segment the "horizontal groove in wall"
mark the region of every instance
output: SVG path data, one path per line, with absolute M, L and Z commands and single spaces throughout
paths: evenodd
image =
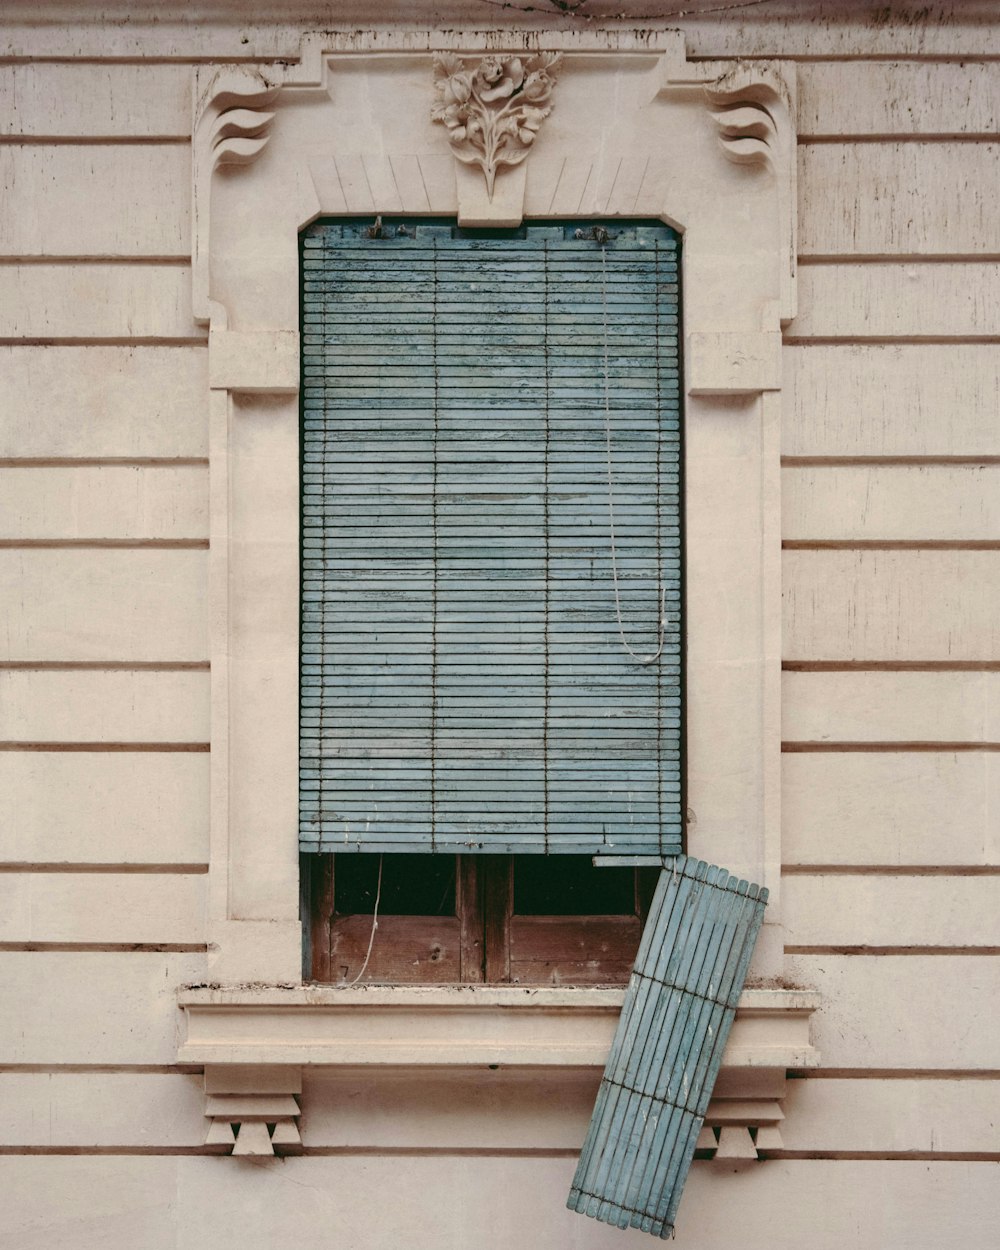
M 782 741 L 781 748 L 782 753 L 848 753 L 959 752 L 1000 751 L 1000 743 L 977 741 Z
M 93 874 L 138 875 L 206 875 L 210 869 L 208 863 L 89 863 L 14 861 L 0 862 L 0 873 Z
M 921 53 L 908 53 L 897 51 L 881 53 L 866 52 L 860 53 L 776 53 L 770 54 L 759 51 L 754 55 L 756 59 L 777 60 L 791 64 L 892 63 L 937 64 L 989 64 L 1000 60 L 1000 55 L 979 52 Z M 687 60 L 694 62 L 731 62 L 740 63 L 745 58 L 735 55 L 712 55 L 706 54 L 688 55 Z M 736 0 L 735 8 L 743 8 L 748 0 Z
M 958 671 L 1000 671 L 1000 660 L 938 661 L 918 661 L 886 660 L 882 661 L 856 660 L 784 660 L 781 665 L 782 671 L 797 672 L 935 672 Z
M 781 743 L 781 752 L 786 753 L 850 753 L 955 752 L 991 752 L 1000 751 L 1000 742 L 901 741 L 850 742 L 846 741 L 801 742 L 786 741 Z
M 398 1157 L 471 1157 L 475 1158 L 492 1157 L 527 1158 L 577 1158 L 580 1152 L 579 1148 L 509 1147 L 360 1146 L 305 1146 L 302 1152 L 304 1156 L 323 1157 L 354 1156 L 377 1157 L 383 1155 Z
M 917 1069 L 895 1068 L 886 1069 L 876 1068 L 820 1068 L 790 1069 L 787 1076 L 791 1079 L 808 1080 L 823 1079 L 840 1080 L 954 1080 L 987 1081 L 1000 1080 L 1000 1069 Z
M 127 1075 L 201 1075 L 204 1071 L 204 1065 L 173 1064 L 169 1065 L 146 1064 L 54 1063 L 47 1064 L 29 1063 L 0 1063 L 0 1074 L 33 1075 L 57 1074 L 64 1075 L 95 1075 L 102 1074 Z
M 195 52 L 168 54 L 162 53 L 138 54 L 62 55 L 7 54 L 0 56 L 0 65 L 38 64 L 107 65 L 216 65 L 283 66 L 297 58 L 298 44 L 266 54 L 243 53 L 201 55 Z M 1000 53 L 985 53 L 970 45 L 969 50 L 932 53 L 893 50 L 880 53 L 867 51 L 856 53 L 825 53 L 787 52 L 779 46 L 780 40 L 771 52 L 760 50 L 754 53 L 755 59 L 773 60 L 789 64 L 840 63 L 989 64 L 1000 61 Z M 741 63 L 747 58 L 734 54 L 704 52 L 686 56 L 690 62 Z M 385 46 L 366 55 L 387 57 L 398 56 L 400 51 L 421 51 L 420 47 L 413 48 Z M 729 0 L 722 8 L 745 8 L 747 4 L 762 3 L 766 0 Z M 233 27 L 236 38 L 248 32 L 245 27 Z M 984 26 L 977 41 L 980 50 L 987 30 Z M 478 25 L 473 33 L 478 33 L 484 28 Z M 629 19 L 633 24 L 641 20 L 634 17 Z M 602 55 L 594 49 L 590 55 Z M 698 13 L 688 15 L 697 19 Z
M 783 550 L 827 551 L 912 550 L 962 550 L 993 551 L 1000 550 L 1000 540 L 979 539 L 967 540 L 839 539 L 785 539 L 780 543 Z
M 191 145 L 191 134 L 169 134 L 150 136 L 122 135 L 118 136 L 104 135 L 93 136 L 83 135 L 24 135 L 12 134 L 0 134 L 0 146 L 124 146 L 135 147 Z
M 862 333 L 849 335 L 827 336 L 804 336 L 786 335 L 782 340 L 782 345 L 788 347 L 861 346 L 901 346 L 910 345 L 929 346 L 938 345 L 949 346 L 966 344 L 973 345 L 1000 345 L 1000 335 L 897 335 L 867 336 Z
M 134 254 L 125 255 L 118 253 L 109 254 L 103 253 L 71 255 L 29 254 L 0 254 L 0 265 L 65 267 L 84 264 L 121 265 L 143 265 L 156 264 L 162 266 L 189 266 L 191 262 L 191 253 L 163 254 Z
M 1000 464 L 1000 455 L 982 455 L 978 456 L 964 455 L 860 455 L 787 455 L 781 457 L 781 466 L 787 468 L 846 467 L 886 467 L 983 466 Z
M 1000 1162 L 1000 1152 L 924 1151 L 794 1150 L 770 1150 L 762 1149 L 759 1156 L 762 1160 L 807 1161 L 811 1160 L 840 1161 L 963 1162 Z
M 579 1148 L 563 1148 L 384 1146 L 362 1146 L 301 1147 L 295 1150 L 296 1157 L 437 1158 L 503 1158 L 574 1159 L 579 1156 Z M 838 1161 L 1000 1162 L 1000 1153 L 947 1151 L 823 1151 L 761 1150 L 761 1159 L 795 1161 L 820 1160 Z M 192 1157 L 229 1155 L 230 1146 L 1 1146 L 1 1156 L 142 1156 Z M 696 1152 L 697 1159 L 711 1159 L 711 1152 Z
M 0 549 L 52 549 L 97 550 L 111 549 L 134 550 L 205 550 L 209 548 L 209 539 L 153 539 L 0 539 Z
M 206 753 L 210 751 L 210 744 L 206 742 L 150 742 L 144 743 L 122 742 L 15 742 L 0 742 L 0 752 L 69 752 L 92 753 Z
M 302 1147 L 295 1150 L 296 1157 L 375 1157 L 508 1158 L 578 1158 L 580 1148 L 484 1147 L 384 1146 L 359 1146 Z M 229 1155 L 230 1146 L 207 1146 L 0 1146 L 0 1155 L 67 1156 L 97 1155 L 104 1156 L 184 1156 Z
M 575 1159 L 580 1155 L 580 1147 L 572 1148 L 565 1146 L 305 1146 L 301 1153 L 316 1158 L 336 1158 L 340 1156 L 358 1155 L 376 1159 L 378 1155 L 389 1155 L 401 1159 Z
M 899 251 L 879 253 L 803 253 L 798 255 L 797 260 L 800 267 L 817 267 L 855 265 L 912 265 L 963 264 L 971 266 L 1000 262 L 1000 253 L 976 252 L 941 253 L 937 252 L 919 253 L 904 253 Z
M 828 254 L 820 253 L 801 253 L 797 258 L 800 267 L 813 267 L 846 265 L 903 264 L 911 265 L 960 264 L 974 265 L 1000 262 L 1000 254 L 982 252 L 942 253 L 904 253 L 898 252 L 876 253 L 858 253 L 845 252 Z
M 276 54 L 271 56 L 253 55 L 205 55 L 189 54 L 136 56 L 138 55 L 106 56 L 39 56 L 27 54 L 21 56 L 13 55 L 0 56 L 0 66 L 28 64 L 91 65 L 139 65 L 144 66 L 161 65 L 230 65 L 269 66 L 288 64 L 289 57 Z M 897 60 L 905 58 L 892 57 L 887 59 Z M 704 58 L 714 60 L 720 58 Z
M 171 469 L 189 467 L 207 467 L 210 463 L 208 457 L 81 457 L 0 457 L 0 468 L 9 469 L 64 468 L 69 469 L 110 467 Z
M 995 143 L 1000 137 L 1000 131 L 988 132 L 911 132 L 868 134 L 839 133 L 799 135 L 797 141 L 799 147 L 841 144 L 859 145 L 935 143 L 964 144 Z
M 137 671 L 174 672 L 181 671 L 210 671 L 210 661 L 84 661 L 57 660 L 47 661 L 17 660 L 0 661 L 0 671 L 112 671 L 116 672 Z
M 214 1156 L 230 1154 L 231 1147 L 213 1145 L 191 1146 L 28 1146 L 5 1145 L 0 1147 L 0 1156 L 54 1156 L 58 1157 L 75 1156 L 136 1156 L 140 1157 L 173 1156 Z
M 194 333 L 189 337 L 138 336 L 94 337 L 73 336 L 59 337 L 0 337 L 0 347 L 100 347 L 123 347 L 127 348 L 147 346 L 164 347 L 205 347 L 208 341 L 207 332 Z
M 1000 955 L 1000 946 L 916 946 L 836 945 L 785 945 L 784 952 L 790 955 L 826 955 L 859 957 L 882 956 L 950 956 L 993 956 Z
M 804 1080 L 923 1080 L 1000 1081 L 1000 1069 L 900 1068 L 819 1068 L 789 1069 L 789 1079 Z M 72 1075 L 201 1075 L 205 1065 L 195 1064 L 89 1063 L 0 1063 L 0 1074 L 39 1075 L 51 1074 Z
M 111 942 L 99 943 L 95 942 L 3 941 L 0 945 L 0 952 L 15 953 L 196 953 L 207 953 L 207 945 L 203 943 L 145 943 Z
M 900 876 L 987 876 L 1000 875 L 1000 865 L 854 865 L 832 864 L 781 864 L 781 874 L 785 875 Z

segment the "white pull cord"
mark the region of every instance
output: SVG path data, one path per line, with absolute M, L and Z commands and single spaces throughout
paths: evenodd
M 360 981 L 368 967 L 378 926 L 378 911 L 380 899 L 382 882 L 383 855 L 380 854 L 376 897 L 374 904 L 372 926 L 366 956 L 358 974 L 351 982 L 347 983 L 348 987 L 352 987 Z
M 658 568 L 658 585 L 659 617 L 657 649 L 653 653 L 643 656 L 634 650 L 625 637 L 621 605 L 615 526 L 613 481 L 610 395 L 606 249 L 601 246 L 602 264 L 603 366 L 605 435 L 608 488 L 608 501 L 610 545 L 616 615 L 618 630 L 622 645 L 631 658 L 641 665 L 650 665 L 660 658 L 664 647 L 666 620 L 665 587 L 661 573 Z

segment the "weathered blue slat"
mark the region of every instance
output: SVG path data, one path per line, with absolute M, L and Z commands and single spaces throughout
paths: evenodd
M 620 1228 L 635 1227 L 664 1239 L 671 1236 L 680 1197 L 693 1157 L 766 905 L 768 891 L 700 861 L 679 857 L 664 866 L 645 928 L 595 1107 L 567 1203 L 569 1208 Z

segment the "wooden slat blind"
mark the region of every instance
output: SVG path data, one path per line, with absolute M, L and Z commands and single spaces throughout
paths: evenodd
M 439 224 L 317 224 L 303 235 L 303 446 L 300 825 L 303 850 L 677 854 L 680 849 L 680 458 L 677 237 L 667 226 L 608 226 L 608 239 L 575 223 L 485 234 Z
M 572 1209 L 621 1228 L 635 1227 L 664 1239 L 672 1235 L 674 1221 L 762 920 L 769 891 L 701 861 L 680 857 L 661 873 L 567 1205 Z

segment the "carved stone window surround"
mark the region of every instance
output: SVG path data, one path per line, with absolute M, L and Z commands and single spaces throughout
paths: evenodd
M 780 556 L 779 445 L 782 325 L 794 314 L 794 85 L 774 65 L 688 63 L 680 32 L 616 32 L 610 51 L 606 34 L 506 31 L 483 36 L 406 33 L 306 36 L 298 63 L 257 69 L 198 70 L 193 151 L 194 314 L 209 326 L 211 524 L 212 802 L 209 898 L 209 979 L 214 983 L 294 984 L 301 981 L 297 841 L 298 504 L 298 232 L 317 216 L 386 213 L 454 217 L 468 224 L 510 225 L 530 218 L 661 218 L 683 233 L 685 362 L 689 851 L 768 886 L 772 897 L 750 979 L 781 977 L 779 782 Z M 491 202 L 480 172 L 454 160 L 443 127 L 431 122 L 432 53 L 447 47 L 473 57 L 485 51 L 563 51 L 553 110 L 524 163 L 499 173 Z M 209 1062 L 211 1098 L 241 1095 L 219 1072 L 246 1073 L 246 1063 L 220 1057 Z M 293 1146 L 294 1115 L 265 1122 L 264 1103 L 254 1122 Z M 205 999 L 188 993 L 181 1000 L 191 1028 L 202 1019 Z M 334 1013 L 347 1000 L 311 989 L 299 991 Z M 297 1072 L 297 1060 L 270 1051 L 267 1070 Z M 778 1037 L 785 1007 L 772 1004 L 754 1019 L 774 1019 Z M 241 1019 L 266 1031 L 269 1015 L 246 1010 Z M 785 1053 L 777 1042 L 769 1052 L 783 1081 Z M 243 1140 L 247 1150 L 265 1149 L 258 1127 Z M 469 1000 L 490 1011 L 483 989 L 471 989 Z M 574 990 L 571 1001 L 582 1008 L 594 991 Z M 225 1138 L 225 1106 L 212 1120 Z

